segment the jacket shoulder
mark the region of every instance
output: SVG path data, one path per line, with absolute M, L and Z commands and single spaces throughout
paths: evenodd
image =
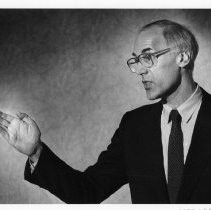
M 208 102 L 211 102 L 211 94 L 206 91 L 202 88 L 201 87 L 203 98 L 204 100 Z
M 147 118 L 151 116 L 152 117 L 156 114 L 161 113 L 162 107 L 162 102 L 160 101 L 152 104 L 150 104 L 144 105 L 135 109 L 129 111 L 124 114 L 123 119 L 131 120 L 138 119 L 136 118 L 140 119 L 144 119 L 146 116 Z

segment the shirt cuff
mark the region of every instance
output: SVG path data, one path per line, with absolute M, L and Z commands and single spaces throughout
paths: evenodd
M 35 168 L 35 166 L 36 166 L 38 161 L 36 162 L 32 162 L 32 161 L 29 157 L 29 161 L 31 172 L 32 174 Z
M 31 172 L 32 174 L 33 172 L 34 171 L 37 164 L 39 160 L 40 155 L 42 150 L 42 144 L 37 150 L 35 154 L 33 156 L 33 161 L 32 158 L 29 157 L 29 161 Z

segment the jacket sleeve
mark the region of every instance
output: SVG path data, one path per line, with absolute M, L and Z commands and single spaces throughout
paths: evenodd
M 94 165 L 90 166 L 83 172 L 74 169 L 68 165 L 59 158 L 49 149 L 47 145 L 43 143 L 43 149 L 38 162 L 35 169 L 31 175 L 29 160 L 27 160 L 25 168 L 24 177 L 26 180 L 43 188 L 49 191 L 63 201 L 67 203 L 78 203 L 76 204 L 85 203 L 99 203 L 106 199 L 123 185 L 128 182 L 127 175 L 125 167 L 123 141 L 122 141 L 124 126 L 122 125 L 123 120 L 122 120 L 119 127 L 112 138 L 111 142 L 107 149 L 100 154 L 97 161 Z

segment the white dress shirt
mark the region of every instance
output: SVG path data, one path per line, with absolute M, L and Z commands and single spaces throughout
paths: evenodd
M 202 101 L 202 93 L 200 87 L 197 85 L 196 89 L 192 95 L 182 104 L 178 107 L 177 108 L 177 109 L 180 114 L 182 118 L 181 127 L 183 134 L 183 138 L 184 158 L 184 163 L 185 163 L 188 152 L 191 142 L 194 127 L 196 120 Z M 161 116 L 161 132 L 162 136 L 163 156 L 165 173 L 167 181 L 168 181 L 167 175 L 168 173 L 168 145 L 172 122 L 169 122 L 169 115 L 172 109 L 168 104 L 164 104 Z

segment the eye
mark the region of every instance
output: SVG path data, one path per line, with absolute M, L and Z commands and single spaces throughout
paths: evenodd
M 136 58 L 132 58 L 128 60 L 129 65 L 130 64 L 134 64 L 138 62 L 139 60 Z
M 151 55 L 149 54 L 144 54 L 140 56 L 140 61 L 147 64 L 151 64 L 152 60 L 151 59 Z

